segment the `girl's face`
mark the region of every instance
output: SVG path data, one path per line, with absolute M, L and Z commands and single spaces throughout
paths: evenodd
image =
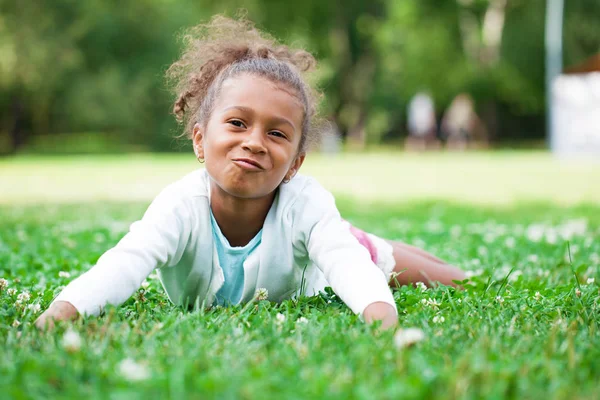
M 291 179 L 300 167 L 304 159 L 304 154 L 297 154 L 302 133 L 303 108 L 299 100 L 282 86 L 260 77 L 245 74 L 227 80 L 223 83 L 219 97 L 215 102 L 213 112 L 205 128 L 196 123 L 193 133 L 194 148 L 197 156 L 204 159 L 207 172 L 217 186 L 228 195 L 248 199 L 257 199 L 271 195 L 284 179 Z

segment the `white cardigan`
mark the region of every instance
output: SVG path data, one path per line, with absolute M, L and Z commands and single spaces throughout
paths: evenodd
M 119 305 L 128 299 L 154 269 L 159 268 L 158 273 L 166 293 L 173 303 L 181 305 L 211 305 L 224 280 L 213 240 L 209 204 L 209 178 L 205 170 L 197 170 L 168 186 L 153 201 L 141 220 L 133 223 L 129 231 L 116 246 L 102 255 L 95 266 L 69 284 L 54 301 L 68 301 L 83 315 L 98 315 L 106 304 Z M 369 253 L 350 232 L 340 217 L 332 195 L 313 179 L 299 175 L 280 187 L 264 223 L 261 243 L 244 263 L 244 286 L 241 302 L 249 302 L 260 288 L 268 289 L 268 300 L 279 302 L 299 294 L 312 295 L 329 286 L 356 314 L 361 314 L 368 305 L 375 302 L 384 302 L 396 307 L 384 273 L 372 262 Z

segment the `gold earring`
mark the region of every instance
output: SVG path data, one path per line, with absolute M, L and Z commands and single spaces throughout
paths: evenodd
M 203 164 L 205 161 L 204 159 L 199 156 L 197 156 L 197 158 L 199 162 L 199 163 Z

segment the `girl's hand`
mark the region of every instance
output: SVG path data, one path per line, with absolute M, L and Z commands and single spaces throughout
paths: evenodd
M 387 329 L 395 327 L 398 323 L 398 319 L 396 311 L 394 307 L 387 303 L 381 302 L 376 302 L 371 304 L 366 307 L 363 313 L 363 317 L 365 321 L 370 324 L 376 321 L 382 321 L 381 329 Z
M 77 310 L 71 303 L 64 301 L 57 301 L 52 304 L 40 317 L 36 320 L 35 325 L 38 329 L 45 330 L 45 329 L 50 330 L 54 327 L 54 321 L 62 321 L 75 320 L 79 315 Z

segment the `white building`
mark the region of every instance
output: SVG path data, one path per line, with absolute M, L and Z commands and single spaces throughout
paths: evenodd
M 554 153 L 561 156 L 585 155 L 600 159 L 600 53 L 582 64 L 567 69 L 553 81 L 552 90 L 552 131 L 551 146 Z

